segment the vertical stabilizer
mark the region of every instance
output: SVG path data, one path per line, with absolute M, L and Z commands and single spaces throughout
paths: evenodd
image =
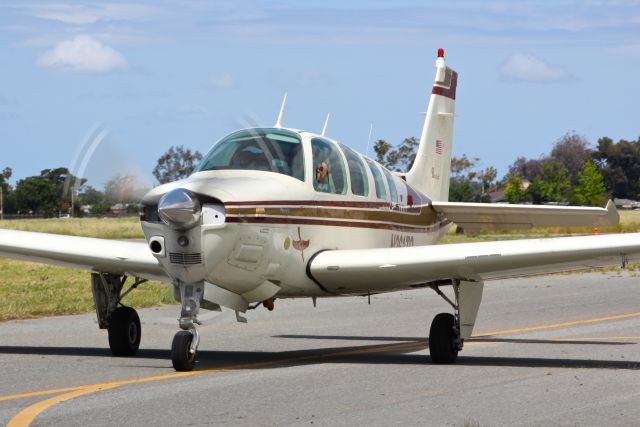
M 452 140 L 457 80 L 457 73 L 446 66 L 443 49 L 439 49 L 436 64 L 436 74 L 415 161 L 412 167 L 406 175 L 406 179 L 408 183 L 435 201 L 448 201 L 452 145 Z

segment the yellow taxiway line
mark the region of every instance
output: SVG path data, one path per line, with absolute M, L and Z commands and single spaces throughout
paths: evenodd
M 127 385 L 166 380 L 205 374 L 209 373 L 261 367 L 266 365 L 283 364 L 308 360 L 329 358 L 349 355 L 396 351 L 416 350 L 426 348 L 426 341 L 399 344 L 383 345 L 361 349 L 349 350 L 330 353 L 301 356 L 240 364 L 189 372 L 179 372 L 163 375 L 73 387 L 47 390 L 4 396 L 0 396 L 0 401 L 4 401 L 55 394 L 54 396 L 38 402 L 24 409 L 11 419 L 7 427 L 29 426 L 32 421 L 45 410 L 57 404 L 77 397 Z M 479 338 L 551 329 L 616 320 L 640 317 L 640 312 L 632 313 L 566 322 L 477 334 L 472 338 Z M 553 341 L 605 340 L 626 339 L 640 339 L 640 337 L 625 337 L 583 338 L 558 339 Z M 468 342 L 466 346 L 472 346 L 492 344 L 497 344 L 501 342 Z

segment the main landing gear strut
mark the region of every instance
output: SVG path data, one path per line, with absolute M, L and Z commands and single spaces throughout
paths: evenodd
M 463 349 L 464 340 L 470 337 L 473 329 L 482 295 L 483 287 L 483 282 L 453 280 L 445 284 L 451 284 L 454 289 L 454 302 L 438 288 L 442 283 L 433 284 L 429 286 L 448 303 L 454 310 L 455 314 L 443 313 L 436 315 L 431 324 L 429 336 L 429 350 L 432 361 L 437 364 L 450 364 L 455 362 L 459 351 Z
M 183 284 L 179 284 L 180 295 L 182 305 L 179 325 L 182 330 L 177 332 L 173 339 L 171 353 L 173 367 L 177 371 L 189 371 L 193 370 L 196 361 L 197 349 L 200 339 L 199 333 L 196 326 L 202 324 L 197 319 L 197 315 L 199 311 L 204 290 L 203 285 Z
M 141 336 L 141 326 L 138 314 L 135 309 L 122 305 L 121 300 L 130 292 L 146 281 L 145 279 L 136 278 L 133 284 L 123 294 L 122 290 L 127 280 L 127 276 L 122 276 L 103 273 L 92 273 L 92 291 L 95 304 L 99 327 L 108 330 L 108 338 L 111 351 L 114 356 L 126 357 L 135 355 L 139 347 Z

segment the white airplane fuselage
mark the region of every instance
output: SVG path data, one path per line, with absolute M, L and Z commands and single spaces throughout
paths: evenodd
M 162 196 L 171 190 L 179 188 L 188 190 L 201 199 L 203 214 L 197 225 L 185 230 L 176 230 L 159 219 L 142 216 L 141 223 L 147 242 L 163 238 L 163 250 L 155 254 L 172 279 L 185 283 L 207 282 L 242 296 L 249 302 L 262 301 L 272 297 L 325 296 L 344 294 L 365 294 L 372 289 L 325 288 L 310 275 L 306 267 L 313 255 L 325 250 L 421 246 L 436 243 L 448 230 L 450 222 L 433 210 L 427 197 L 411 187 L 400 177 L 385 170 L 378 164 L 364 159 L 368 192 L 366 196 L 353 194 L 348 172 L 345 194 L 334 194 L 314 188 L 316 158 L 312 158 L 311 140 L 320 138 L 337 148 L 336 142 L 316 134 L 286 129 L 299 135 L 304 155 L 304 180 L 273 171 L 231 169 L 196 172 L 187 179 L 155 188 L 144 197 L 142 204 L 153 212 Z M 377 168 L 384 177 L 384 198 L 376 188 L 376 182 L 371 167 Z M 188 238 L 188 244 L 182 247 L 178 242 L 181 236 Z

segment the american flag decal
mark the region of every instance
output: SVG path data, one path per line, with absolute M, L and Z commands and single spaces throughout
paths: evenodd
M 436 140 L 435 149 L 436 154 L 441 155 L 442 155 L 443 149 L 443 144 L 441 140 Z

